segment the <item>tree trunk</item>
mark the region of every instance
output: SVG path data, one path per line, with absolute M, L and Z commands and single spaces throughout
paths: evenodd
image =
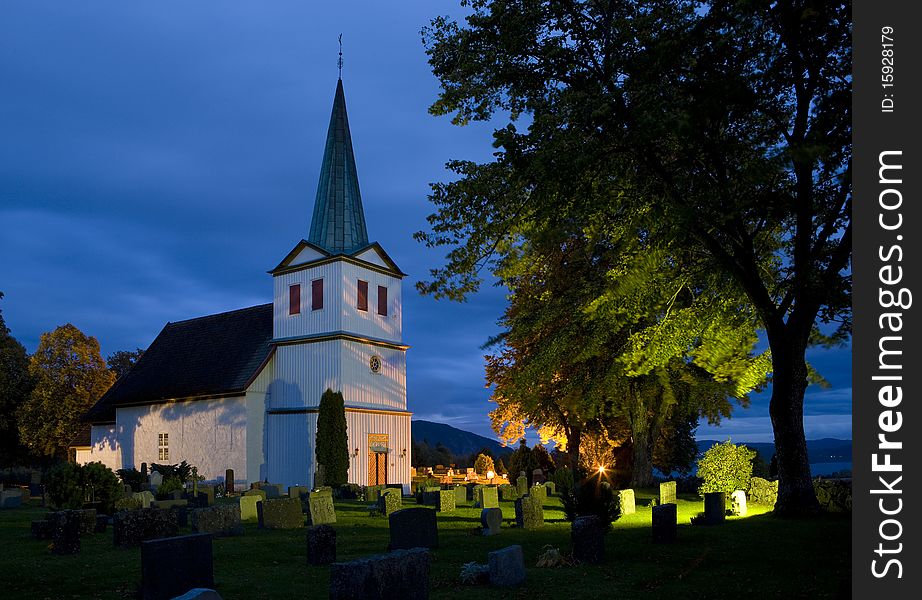
M 815 514 L 819 509 L 813 485 L 810 469 L 803 423 L 803 412 L 804 396 L 808 383 L 805 355 L 806 343 L 793 343 L 784 336 L 768 331 L 773 363 L 772 392 L 769 409 L 775 437 L 779 484 L 775 513 L 784 516 L 794 515 Z
M 580 476 L 580 469 L 579 465 L 580 455 L 581 435 L 582 431 L 581 427 L 571 426 L 568 431 L 567 448 L 567 454 L 569 461 L 569 467 L 574 478 L 576 482 Z
M 653 486 L 652 463 L 652 448 L 650 440 L 650 432 L 647 428 L 645 431 L 639 431 L 633 434 L 632 455 L 632 474 L 630 484 L 631 488 L 643 488 Z

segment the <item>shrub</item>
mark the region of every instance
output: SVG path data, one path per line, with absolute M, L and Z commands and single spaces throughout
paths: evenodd
M 700 494 L 712 492 L 725 492 L 728 496 L 738 489 L 745 490 L 749 488 L 752 471 L 752 461 L 755 456 L 756 452 L 742 445 L 738 446 L 729 441 L 716 444 L 706 451 L 698 463 L 698 475 L 703 481 L 698 490 Z
M 150 470 L 158 472 L 165 480 L 172 477 L 177 477 L 183 483 L 191 481 L 195 468 L 184 460 L 180 463 L 171 465 L 167 464 L 157 464 L 155 463 L 150 465 Z
M 66 462 L 58 464 L 50 469 L 45 476 L 45 491 L 49 501 L 52 506 L 59 509 L 77 509 L 82 508 L 84 500 L 84 490 L 82 478 L 82 467 L 75 463 Z
M 607 531 L 611 529 L 611 523 L 620 517 L 620 499 L 608 482 L 599 482 L 589 479 L 585 479 L 575 489 L 569 488 L 564 490 L 561 495 L 565 516 L 568 521 L 573 521 L 577 516 L 597 515 Z
M 131 485 L 132 491 L 136 492 L 140 491 L 141 485 L 144 481 L 144 477 L 138 469 L 131 468 L 129 469 L 120 469 L 116 471 L 118 476 L 124 485 Z
M 495 472 L 493 459 L 485 454 L 479 454 L 475 460 L 474 467 L 475 472 L 479 475 L 486 475 L 488 471 L 493 471 Z
M 573 472 L 567 467 L 560 467 L 551 476 L 550 478 L 555 484 L 559 491 L 563 494 L 570 490 L 572 490 L 574 486 L 574 479 Z
M 84 488 L 84 496 L 91 501 L 100 502 L 99 511 L 104 514 L 112 514 L 115 502 L 123 495 L 122 485 L 114 472 L 109 468 L 100 462 L 91 462 L 82 467 L 82 480 Z
M 324 484 L 336 487 L 347 483 L 349 464 L 349 456 L 347 430 L 343 396 L 341 392 L 337 392 L 327 389 L 321 397 L 317 419 L 317 430 L 315 443 L 316 461 L 324 467 Z
M 333 489 L 333 494 L 336 499 L 347 500 L 364 500 L 364 487 L 358 484 L 352 483 L 348 483 Z
M 502 459 L 499 459 L 496 463 L 495 470 L 496 474 L 500 475 L 504 475 L 508 473 L 507 469 Z
M 176 474 L 163 479 L 157 490 L 157 495 L 158 499 L 168 499 L 173 491 L 184 489 L 184 483 Z

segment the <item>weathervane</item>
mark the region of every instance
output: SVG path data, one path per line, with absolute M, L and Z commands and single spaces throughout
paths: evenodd
M 339 72 L 339 79 L 341 79 L 342 75 L 343 60 L 342 55 L 342 34 L 339 34 L 339 55 L 337 63 Z

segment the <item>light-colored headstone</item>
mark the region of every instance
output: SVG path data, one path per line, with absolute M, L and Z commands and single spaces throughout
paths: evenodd
M 747 504 L 746 495 L 743 490 L 735 490 L 731 497 L 731 513 L 736 516 L 746 517 L 747 513 Z
M 660 505 L 667 504 L 676 504 L 676 481 L 668 481 L 660 484 L 660 494 L 659 503 Z
M 141 508 L 149 508 L 151 504 L 155 499 L 154 495 L 150 491 L 144 490 L 146 491 L 139 492 L 132 494 L 132 498 L 137 498 L 141 503 Z
M 634 490 L 632 489 L 619 490 L 619 496 L 620 514 L 625 515 L 634 514 L 636 511 Z

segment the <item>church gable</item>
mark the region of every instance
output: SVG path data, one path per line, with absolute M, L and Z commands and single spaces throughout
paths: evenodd
M 352 256 L 361 261 L 381 267 L 401 277 L 405 275 L 396 264 L 384 250 L 378 242 L 374 242 L 352 254 Z

